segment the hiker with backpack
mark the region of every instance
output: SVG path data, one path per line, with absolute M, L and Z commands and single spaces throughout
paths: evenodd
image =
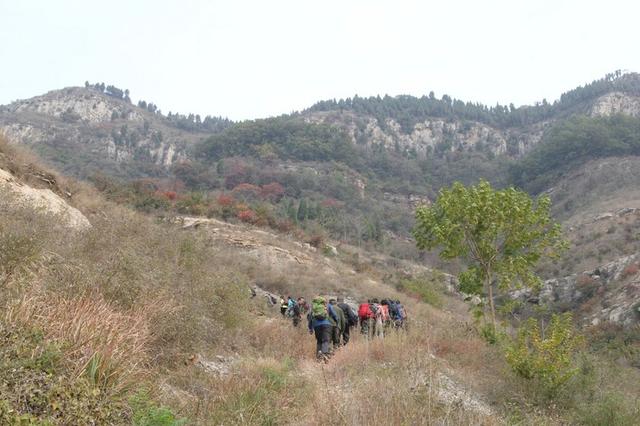
M 358 311 L 358 315 L 362 334 L 369 338 L 373 337 L 375 330 L 375 314 L 374 310 L 375 308 L 370 299 L 365 303 L 360 304 Z
M 345 345 L 349 342 L 350 338 L 350 329 L 358 324 L 358 316 L 349 305 L 345 303 L 343 297 L 337 297 L 337 306 L 341 308 L 345 315 L 345 325 L 342 334 L 342 344 Z
M 398 308 L 398 304 L 397 302 L 393 300 L 389 300 L 388 302 L 389 312 L 391 323 L 395 329 L 397 329 L 401 328 L 402 321 L 402 317 Z
M 336 324 L 332 330 L 332 341 L 334 349 L 336 349 L 341 346 L 341 339 L 346 323 L 346 317 L 343 310 L 337 305 L 336 299 L 330 299 L 329 303 L 331 308 L 335 311 L 337 319 Z
M 294 307 L 296 302 L 295 301 L 291 296 L 287 296 L 287 305 L 286 316 L 291 318 L 292 316 L 293 318 L 293 309 Z
M 395 302 L 396 308 L 398 312 L 399 322 L 399 327 L 407 331 L 408 324 L 407 319 L 407 315 L 406 310 L 402 304 L 401 305 L 400 300 L 396 300 Z
M 326 301 L 322 296 L 317 296 L 312 301 L 311 310 L 308 315 L 308 328 L 310 334 L 315 334 L 317 344 L 316 349 L 316 355 L 318 360 L 328 360 L 331 354 L 330 346 L 332 327 L 332 321 L 337 323 L 338 319 L 333 308 L 327 305 Z
M 292 322 L 294 327 L 298 327 L 298 326 L 301 321 L 302 315 L 301 308 L 298 302 L 301 299 L 297 299 L 299 300 L 294 302 L 292 309 Z
M 301 315 L 307 315 L 310 309 L 309 305 L 306 301 L 304 297 L 300 297 L 298 300 L 298 304 L 300 308 Z
M 389 331 L 388 330 L 392 324 L 391 316 L 390 313 L 389 300 L 385 299 L 383 299 L 380 304 L 381 306 L 383 327 L 385 331 Z
M 372 307 L 372 311 L 374 314 L 374 319 L 375 323 L 373 332 L 373 336 L 377 337 L 384 338 L 383 317 L 384 315 L 382 307 L 379 303 L 377 298 L 373 298 L 371 303 Z

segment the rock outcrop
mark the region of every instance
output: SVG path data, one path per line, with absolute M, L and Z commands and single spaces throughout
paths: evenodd
M 512 292 L 511 297 L 525 302 L 548 303 L 561 309 L 578 309 L 582 314 L 582 321 L 589 324 L 596 325 L 602 322 L 610 322 L 626 326 L 639 323 L 640 317 L 640 275 L 637 263 L 640 258 L 640 253 L 622 257 L 599 267 L 593 270 L 560 278 L 546 280 L 539 292 L 535 293 L 528 289 L 524 289 Z
M 10 173 L 0 168 L 0 191 L 6 191 L 8 196 L 3 196 L 4 202 L 14 203 L 18 206 L 27 207 L 57 216 L 62 224 L 72 229 L 81 231 L 90 228 L 91 225 L 87 218 L 78 210 L 67 203 L 60 196 L 49 189 L 44 189 L 34 188 L 19 181 Z
M 477 150 L 497 155 L 506 154 L 517 156 L 523 154 L 542 139 L 542 134 L 548 123 L 544 122 L 522 128 L 498 129 L 482 123 L 465 120 L 452 120 L 433 118 L 416 124 L 409 133 L 403 131 L 399 123 L 392 119 L 387 119 L 382 128 L 376 118 L 356 115 L 352 113 L 321 112 L 310 114 L 304 118 L 307 122 L 331 124 L 343 128 L 351 138 L 354 144 L 365 144 L 373 146 L 383 146 L 388 150 L 393 150 L 421 157 L 425 157 L 436 153 Z
M 634 117 L 640 117 L 640 98 L 634 96 L 630 96 L 624 93 L 618 92 L 612 92 L 601 97 L 596 100 L 591 108 L 590 114 L 593 116 L 607 116 L 617 114 L 622 114 Z
M 123 100 L 114 98 L 94 90 L 74 87 L 50 92 L 44 95 L 25 100 L 21 100 L 5 106 L 0 106 L 0 132 L 4 133 L 10 141 L 38 147 L 47 145 L 45 152 L 53 151 L 65 153 L 55 155 L 53 161 L 60 161 L 60 157 L 75 156 L 84 160 L 89 159 L 99 162 L 104 161 L 117 163 L 132 162 L 151 164 L 166 168 L 177 162 L 187 159 L 186 149 L 188 145 L 202 136 L 197 134 L 180 130 L 167 124 L 163 117 L 131 104 Z M 71 168 L 80 167 L 74 163 Z

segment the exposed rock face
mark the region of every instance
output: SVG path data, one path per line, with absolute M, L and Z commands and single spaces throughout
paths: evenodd
M 577 306 L 592 300 L 596 302 L 593 307 L 587 310 L 582 320 L 595 325 L 603 321 L 607 321 L 627 326 L 638 323 L 640 318 L 638 310 L 640 303 L 640 277 L 636 263 L 640 258 L 640 253 L 620 258 L 593 270 L 560 278 L 556 278 L 545 281 L 541 290 L 538 295 L 534 295 L 530 290 L 525 289 L 512 292 L 512 298 L 527 301 L 536 300 L 539 296 L 540 302 L 553 304 L 565 308 Z
M 383 146 L 388 150 L 396 150 L 411 155 L 426 157 L 436 152 L 448 152 L 476 150 L 490 152 L 494 155 L 508 154 L 515 156 L 523 154 L 542 139 L 542 134 L 548 123 L 544 122 L 523 128 L 497 129 L 482 123 L 464 120 L 449 120 L 437 118 L 429 119 L 415 125 L 410 133 L 405 133 L 396 121 L 388 118 L 383 129 L 374 117 L 358 116 L 352 113 L 321 112 L 310 114 L 304 119 L 308 122 L 331 124 L 344 128 L 354 144 L 365 144 L 375 146 Z
M 89 158 L 94 161 L 106 160 L 118 163 L 129 162 L 151 163 L 161 167 L 168 167 L 175 163 L 187 159 L 186 146 L 203 136 L 167 126 L 163 118 L 144 109 L 139 108 L 123 100 L 114 98 L 94 90 L 81 88 L 67 88 L 29 99 L 17 101 L 9 105 L 0 106 L 0 132 L 4 133 L 11 142 L 39 146 L 46 145 L 54 151 L 67 152 L 56 157 L 69 156 L 68 151 L 82 159 Z
M 38 189 L 24 184 L 15 179 L 12 174 L 0 168 L 0 190 L 8 191 L 12 197 L 9 199 L 15 203 L 56 215 L 60 218 L 62 224 L 74 230 L 85 230 L 91 227 L 91 225 L 87 218 L 78 210 L 68 204 L 59 196 L 49 189 Z M 7 198 L 3 197 L 6 203 Z
M 86 90 L 79 88 L 70 88 L 51 92 L 44 95 L 25 100 L 18 101 L 6 107 L 9 112 L 16 113 L 36 113 L 62 119 L 69 122 L 80 121 L 91 123 L 110 122 L 114 113 L 115 113 L 129 121 L 143 122 L 143 116 L 131 105 L 123 101 L 108 98 L 104 95 L 92 90 Z
M 129 103 L 90 89 L 75 87 L 50 92 L 44 95 L 0 107 L 0 131 L 4 131 L 12 141 L 30 144 L 46 144 L 50 146 L 78 146 L 78 157 L 102 157 L 118 163 L 135 161 L 165 168 L 187 158 L 187 146 L 207 135 L 183 131 L 169 125 L 159 116 Z M 525 126 L 516 126 L 504 129 L 469 120 L 430 118 L 416 124 L 410 129 L 404 129 L 396 120 L 388 119 L 381 124 L 375 117 L 349 112 L 332 111 L 307 113 L 303 119 L 309 122 L 330 124 L 344 129 L 354 144 L 372 147 L 384 147 L 388 150 L 422 158 L 452 152 L 478 151 L 493 155 L 522 156 L 540 141 L 546 128 L 553 124 L 553 120 Z M 640 98 L 617 92 L 613 92 L 599 98 L 590 104 L 583 105 L 581 110 L 597 116 L 621 113 L 639 117 L 640 113 Z M 357 180 L 358 189 L 364 194 L 366 182 Z
M 592 107 L 590 112 L 592 116 L 607 116 L 615 114 L 623 114 L 635 117 L 640 117 L 640 98 L 632 96 L 630 96 L 620 92 L 613 92 L 598 98 Z

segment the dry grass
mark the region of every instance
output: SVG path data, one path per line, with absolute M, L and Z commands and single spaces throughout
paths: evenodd
M 70 363 L 77 376 L 85 375 L 102 390 L 119 394 L 137 383 L 148 374 L 149 360 L 148 346 L 152 336 L 151 321 L 164 312 L 170 312 L 174 309 L 169 303 L 156 301 L 129 312 L 118 312 L 99 296 L 90 297 L 86 296 L 68 299 L 40 292 L 36 292 L 32 289 L 6 311 L 5 320 L 6 324 L 34 327 L 43 330 L 48 340 L 58 343 L 62 349 L 65 360 Z
M 42 330 L 45 340 L 58 344 L 76 376 L 88 377 L 107 394 L 127 394 L 133 382 L 150 388 L 153 396 L 190 420 L 189 424 L 452 424 L 500 424 L 503 420 L 518 424 L 560 424 L 558 413 L 527 406 L 526 386 L 511 379 L 499 350 L 482 342 L 469 318 L 467 305 L 444 295 L 441 309 L 414 301 L 384 284 L 392 267 L 373 255 L 357 272 L 352 263 L 312 252 L 304 262 L 283 262 L 217 241 L 208 231 L 192 230 L 184 231 L 103 201 L 89 188 L 73 182 L 76 206 L 90 216 L 93 228 L 81 234 L 70 234 L 53 225 L 54 218 L 0 205 L 0 245 L 13 244 L 11 261 L 18 265 L 9 275 L 1 269 L 0 303 L 5 313 L 2 321 Z M 304 322 L 297 330 L 279 316 L 278 308 L 249 298 L 249 285 L 257 283 L 276 293 L 311 296 L 316 293 L 348 295 L 359 299 L 391 297 L 403 300 L 410 316 L 409 333 L 390 333 L 384 341 L 367 341 L 354 330 L 352 342 L 325 365 L 314 362 L 315 339 L 307 333 Z M 482 395 L 494 412 L 488 415 L 466 407 L 459 398 L 443 398 L 443 374 L 467 393 Z M 221 354 L 233 359 L 229 374 L 219 377 L 187 362 L 195 356 L 210 360 Z M 292 252 L 299 249 L 298 244 L 244 228 L 247 235 Z

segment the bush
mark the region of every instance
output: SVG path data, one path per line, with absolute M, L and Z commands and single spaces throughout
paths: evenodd
M 250 209 L 244 209 L 240 211 L 239 211 L 237 215 L 238 219 L 239 219 L 243 222 L 252 224 L 256 222 L 258 218 L 254 211 Z
M 120 424 L 127 421 L 127 407 L 122 402 L 108 394 L 102 392 L 83 376 L 78 376 L 69 366 L 63 356 L 61 345 L 45 336 L 41 330 L 20 325 L 10 325 L 0 318 L 0 424 L 6 425 L 39 424 Z
M 187 419 L 178 419 L 169 408 L 155 405 L 149 398 L 149 393 L 145 390 L 141 390 L 129 399 L 129 403 L 133 411 L 132 422 L 133 426 L 179 426 L 187 423 Z
M 572 322 L 572 317 L 570 313 L 559 315 L 553 315 L 547 327 L 539 327 L 537 319 L 531 318 L 522 325 L 518 331 L 517 338 L 508 343 L 505 349 L 507 362 L 517 376 L 531 383 L 530 390 L 537 396 L 541 396 L 548 399 L 553 399 L 559 391 L 578 371 L 575 361 L 575 357 L 584 339 L 575 333 Z
M 639 271 L 640 269 L 638 265 L 634 263 L 630 264 L 626 267 L 625 268 L 622 273 L 622 278 L 625 278 L 636 275 Z
M 539 383 L 551 395 L 558 388 L 568 381 L 577 371 L 572 362 L 577 348 L 582 340 L 581 336 L 576 336 L 573 331 L 571 314 L 567 313 L 560 315 L 553 315 L 550 323 L 547 327 L 539 328 L 537 319 L 531 318 L 521 326 L 516 339 L 511 341 L 506 348 L 506 360 L 519 377 Z
M 638 416 L 640 416 L 640 411 L 638 407 L 629 406 L 621 395 L 615 394 L 609 394 L 597 401 L 591 402 L 577 409 L 576 422 L 582 425 L 589 426 L 611 425 L 620 426 L 632 426 L 638 424 Z

